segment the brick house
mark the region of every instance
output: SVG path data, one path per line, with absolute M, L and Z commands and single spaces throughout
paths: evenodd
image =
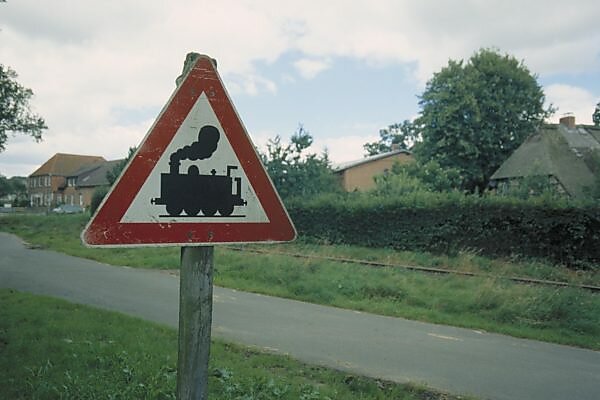
M 106 163 L 104 157 L 57 153 L 30 175 L 27 177 L 27 190 L 31 207 L 53 207 L 60 204 L 75 204 L 85 206 L 82 196 L 75 192 L 71 193 L 72 197 L 65 198 L 65 190 L 71 186 L 75 186 L 76 180 L 74 173 L 85 167 Z
M 86 208 L 90 205 L 94 191 L 99 187 L 108 186 L 107 173 L 124 160 L 114 160 L 112 161 L 106 161 L 102 163 L 89 166 L 85 166 L 74 172 L 71 176 L 67 176 L 67 185 L 63 193 L 63 203 L 68 204 L 77 204 Z
M 395 163 L 405 164 L 413 161 L 413 157 L 409 151 L 401 149 L 392 150 L 392 151 L 337 165 L 333 168 L 335 173 L 338 177 L 342 186 L 345 191 L 349 192 L 357 190 L 362 191 L 371 189 L 375 187 L 374 176 L 385 174 L 390 171 Z

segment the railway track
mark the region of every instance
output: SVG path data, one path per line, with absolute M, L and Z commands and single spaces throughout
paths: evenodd
M 254 248 L 248 248 L 237 246 L 226 246 L 227 249 L 235 251 L 269 255 L 277 255 L 308 259 L 314 259 L 369 266 L 374 267 L 396 268 L 426 273 L 437 274 L 457 275 L 468 277 L 477 277 L 498 279 L 510 281 L 523 284 L 582 289 L 594 292 L 600 292 L 600 286 L 589 285 L 585 284 L 574 284 L 566 282 L 539 279 L 511 276 L 506 276 L 445 269 L 382 262 L 341 257 L 315 255 L 289 252 L 274 251 L 262 250 Z

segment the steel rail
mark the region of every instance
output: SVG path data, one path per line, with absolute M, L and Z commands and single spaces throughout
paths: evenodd
M 594 292 L 600 292 L 600 287 L 598 286 L 583 284 L 574 284 L 565 282 L 530 278 L 477 273 L 476 272 L 460 271 L 438 268 L 409 265 L 396 264 L 377 261 L 372 261 L 341 257 L 315 255 L 298 253 L 264 250 L 234 246 L 225 246 L 226 249 L 243 252 L 247 252 L 259 254 L 288 256 L 296 258 L 315 259 L 370 266 L 374 267 L 397 268 L 414 271 L 429 273 L 455 275 L 473 277 L 489 278 L 507 280 L 523 284 L 539 285 L 559 287 L 568 287 L 588 290 Z

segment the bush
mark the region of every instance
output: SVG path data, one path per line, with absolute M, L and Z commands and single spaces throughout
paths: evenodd
M 417 250 L 453 254 L 465 249 L 478 251 L 491 256 L 518 256 L 542 258 L 576 267 L 600 262 L 600 207 L 593 205 L 576 207 L 567 203 L 554 200 L 550 203 L 542 199 L 528 202 L 511 199 L 466 196 L 459 193 L 440 194 L 423 192 L 414 192 L 400 198 L 370 196 L 362 194 L 354 195 L 321 197 L 308 202 L 295 201 L 288 204 L 288 210 L 298 230 L 302 234 L 320 241 L 331 243 L 363 245 L 373 247 L 389 247 L 401 250 Z
M 93 193 L 90 205 L 90 211 L 92 215 L 93 215 L 108 192 L 108 188 L 106 187 L 99 187 Z

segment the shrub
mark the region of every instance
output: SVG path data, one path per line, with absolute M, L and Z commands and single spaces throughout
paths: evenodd
M 91 214 L 94 214 L 97 209 L 104 198 L 108 192 L 108 188 L 106 187 L 99 187 L 93 193 L 90 205 L 90 210 Z
M 600 207 L 593 205 L 575 207 L 563 201 L 541 198 L 536 201 L 521 201 L 516 199 L 470 196 L 454 193 L 413 192 L 401 197 L 392 198 L 367 195 L 326 196 L 306 202 L 295 201 L 288 204 L 288 210 L 298 230 L 301 234 L 323 242 L 362 245 L 373 247 L 389 247 L 401 250 L 415 250 L 454 254 L 465 249 L 478 251 L 491 256 L 519 256 L 541 258 L 577 267 L 600 262 Z

